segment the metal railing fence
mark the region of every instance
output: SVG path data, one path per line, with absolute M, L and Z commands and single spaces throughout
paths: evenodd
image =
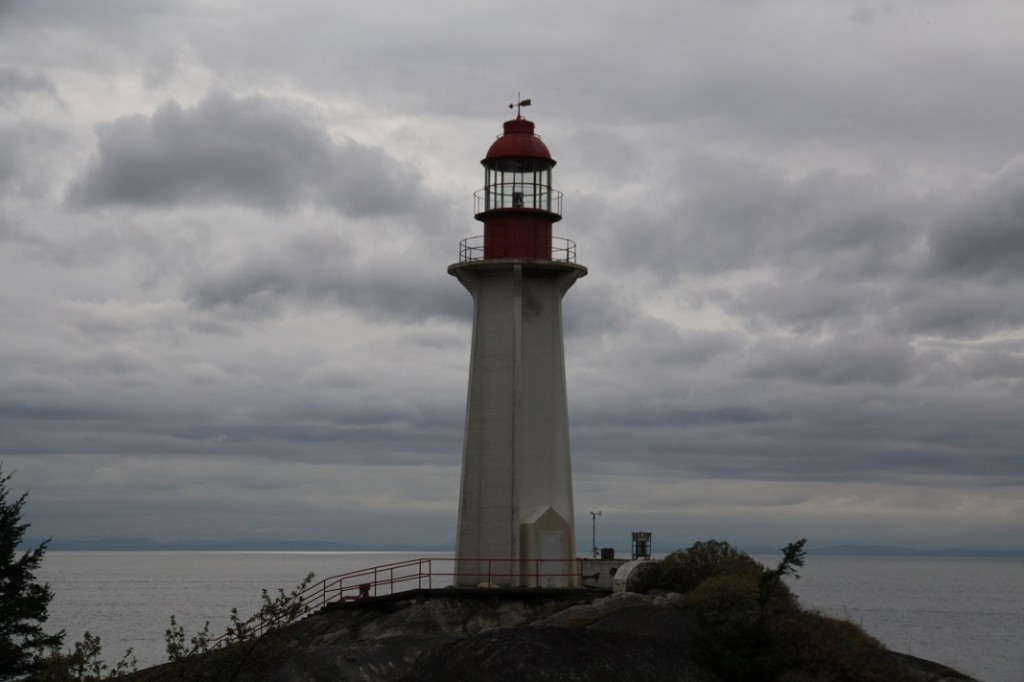
M 471 579 L 466 587 L 477 586 L 484 589 L 514 582 L 532 582 L 531 588 L 553 582 L 564 583 L 560 587 L 583 585 L 584 559 L 484 559 L 444 557 L 427 557 L 396 562 L 329 577 L 309 586 L 296 597 L 302 608 L 297 609 L 299 618 L 322 609 L 330 604 L 385 596 L 418 590 L 459 586 L 466 577 Z M 263 621 L 259 613 L 243 623 L 243 628 L 259 636 L 276 626 Z M 209 641 L 209 648 L 213 649 L 237 641 L 237 633 L 229 629 L 225 634 Z
M 477 235 L 460 240 L 459 263 L 473 262 L 485 260 L 484 235 Z M 570 239 L 554 236 L 551 237 L 552 243 L 550 260 L 555 262 L 576 263 L 576 243 Z

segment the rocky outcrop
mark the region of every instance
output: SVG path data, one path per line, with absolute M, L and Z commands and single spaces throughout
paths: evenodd
M 481 590 L 438 590 L 395 598 L 344 604 L 279 630 L 259 642 L 260 653 L 244 652 L 225 668 L 224 658 L 198 662 L 204 679 L 231 679 L 240 682 L 399 682 L 441 682 L 483 680 L 490 682 L 581 682 L 599 680 L 721 682 L 721 678 L 700 662 L 694 637 L 699 630 L 693 614 L 673 606 L 680 595 L 624 592 L 609 595 L 579 590 L 556 592 Z M 924 680 L 963 680 L 956 672 L 923 660 L 891 653 L 904 668 L 919 673 Z M 166 666 L 141 673 L 137 680 L 159 682 L 182 679 L 182 672 Z M 209 675 L 214 663 L 229 672 Z
M 431 596 L 427 599 L 324 612 L 289 627 L 275 655 L 274 669 L 238 675 L 240 681 L 272 680 L 280 682 L 334 681 L 371 682 L 406 680 L 487 680 L 494 682 L 529 679 L 542 682 L 615 679 L 702 682 L 716 682 L 719 678 L 690 659 L 690 616 L 667 604 L 666 598 L 627 593 L 604 596 L 579 592 L 547 599 L 503 597 Z
M 592 596 L 584 593 L 557 596 L 550 599 L 502 597 L 498 598 L 481 589 L 479 596 L 455 596 L 421 595 L 419 600 L 364 605 L 322 613 L 290 626 L 285 634 L 273 673 L 269 675 L 265 670 L 257 675 L 240 674 L 239 681 L 274 680 L 282 682 L 341 680 L 356 682 L 376 682 L 419 678 L 410 675 L 414 665 L 424 654 L 481 633 L 511 630 L 531 623 Z
M 695 625 L 691 616 L 659 600 L 637 594 L 622 593 L 584 605 L 574 606 L 533 622 L 529 627 L 495 629 L 457 640 L 427 652 L 411 669 L 407 679 L 425 682 L 446 682 L 452 680 L 488 680 L 492 682 L 517 682 L 526 679 L 537 682 L 573 682 L 583 680 L 613 680 L 701 682 L 716 682 L 720 679 L 706 668 L 694 661 L 691 634 Z
M 429 651 L 411 670 L 406 679 L 422 682 L 450 682 L 454 680 L 486 680 L 490 682 L 576 682 L 584 680 L 676 681 L 683 682 L 716 682 L 720 679 L 692 660 L 686 651 L 675 647 L 672 641 L 597 631 L 589 629 L 578 630 L 559 628 L 513 628 L 487 632 Z
M 976 682 L 967 676 L 947 666 L 931 661 L 906 654 L 894 652 L 887 652 L 890 657 L 905 669 L 915 672 L 928 682 Z

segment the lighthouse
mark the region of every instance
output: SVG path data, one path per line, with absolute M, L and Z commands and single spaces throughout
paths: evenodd
M 576 262 L 575 242 L 552 235 L 552 225 L 561 220 L 561 193 L 552 187 L 552 170 L 556 163 L 532 122 L 522 117 L 520 107 L 530 103 L 524 99 L 483 158 L 484 187 L 475 192 L 475 218 L 483 223 L 483 235 L 462 240 L 459 261 L 447 269 L 472 295 L 474 310 L 456 552 L 456 583 L 462 586 L 577 587 L 570 445 L 562 322 L 562 297 L 588 269 Z

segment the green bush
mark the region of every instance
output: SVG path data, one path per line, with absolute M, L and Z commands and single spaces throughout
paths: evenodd
M 702 617 L 702 621 L 710 623 L 720 623 L 731 620 L 739 625 L 744 624 L 751 626 L 756 625 L 759 603 L 758 584 L 756 578 L 742 574 L 726 574 L 713 576 L 703 581 L 694 589 L 684 595 L 677 604 L 682 608 L 692 610 Z
M 44 660 L 40 672 L 33 678 L 33 682 L 100 682 L 108 680 L 127 679 L 127 676 L 137 671 L 137 660 L 130 648 L 124 657 L 112 667 L 103 660 L 102 642 L 99 636 L 95 636 L 86 631 L 82 641 L 75 642 L 72 649 L 63 653 L 55 646 L 49 657 Z
M 892 659 L 882 644 L 853 623 L 812 612 L 794 610 L 786 614 L 775 617 L 769 622 L 766 665 L 778 673 L 778 682 L 921 682 L 918 675 L 903 668 Z
M 728 682 L 919 682 L 921 678 L 896 663 L 882 645 L 851 623 L 802 610 L 794 596 L 782 581 L 784 577 L 798 578 L 797 569 L 804 564 L 804 540 L 786 545 L 778 567 L 768 569 L 724 541 L 708 540 L 671 554 L 663 560 L 659 576 L 660 587 L 683 593 L 676 605 L 695 614 L 701 627 L 696 635 L 703 661 Z
M 748 575 L 757 579 L 765 569 L 745 553 L 733 547 L 729 543 L 716 540 L 709 540 L 696 543 L 686 550 L 681 549 L 667 555 L 659 564 L 658 587 L 683 593 L 690 592 L 707 579 L 721 575 Z

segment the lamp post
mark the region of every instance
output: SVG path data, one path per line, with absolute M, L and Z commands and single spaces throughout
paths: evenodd
M 599 558 L 599 552 L 596 543 L 596 518 L 601 516 L 602 512 L 600 510 L 596 512 L 592 511 L 589 512 L 592 517 L 592 555 L 595 559 Z

